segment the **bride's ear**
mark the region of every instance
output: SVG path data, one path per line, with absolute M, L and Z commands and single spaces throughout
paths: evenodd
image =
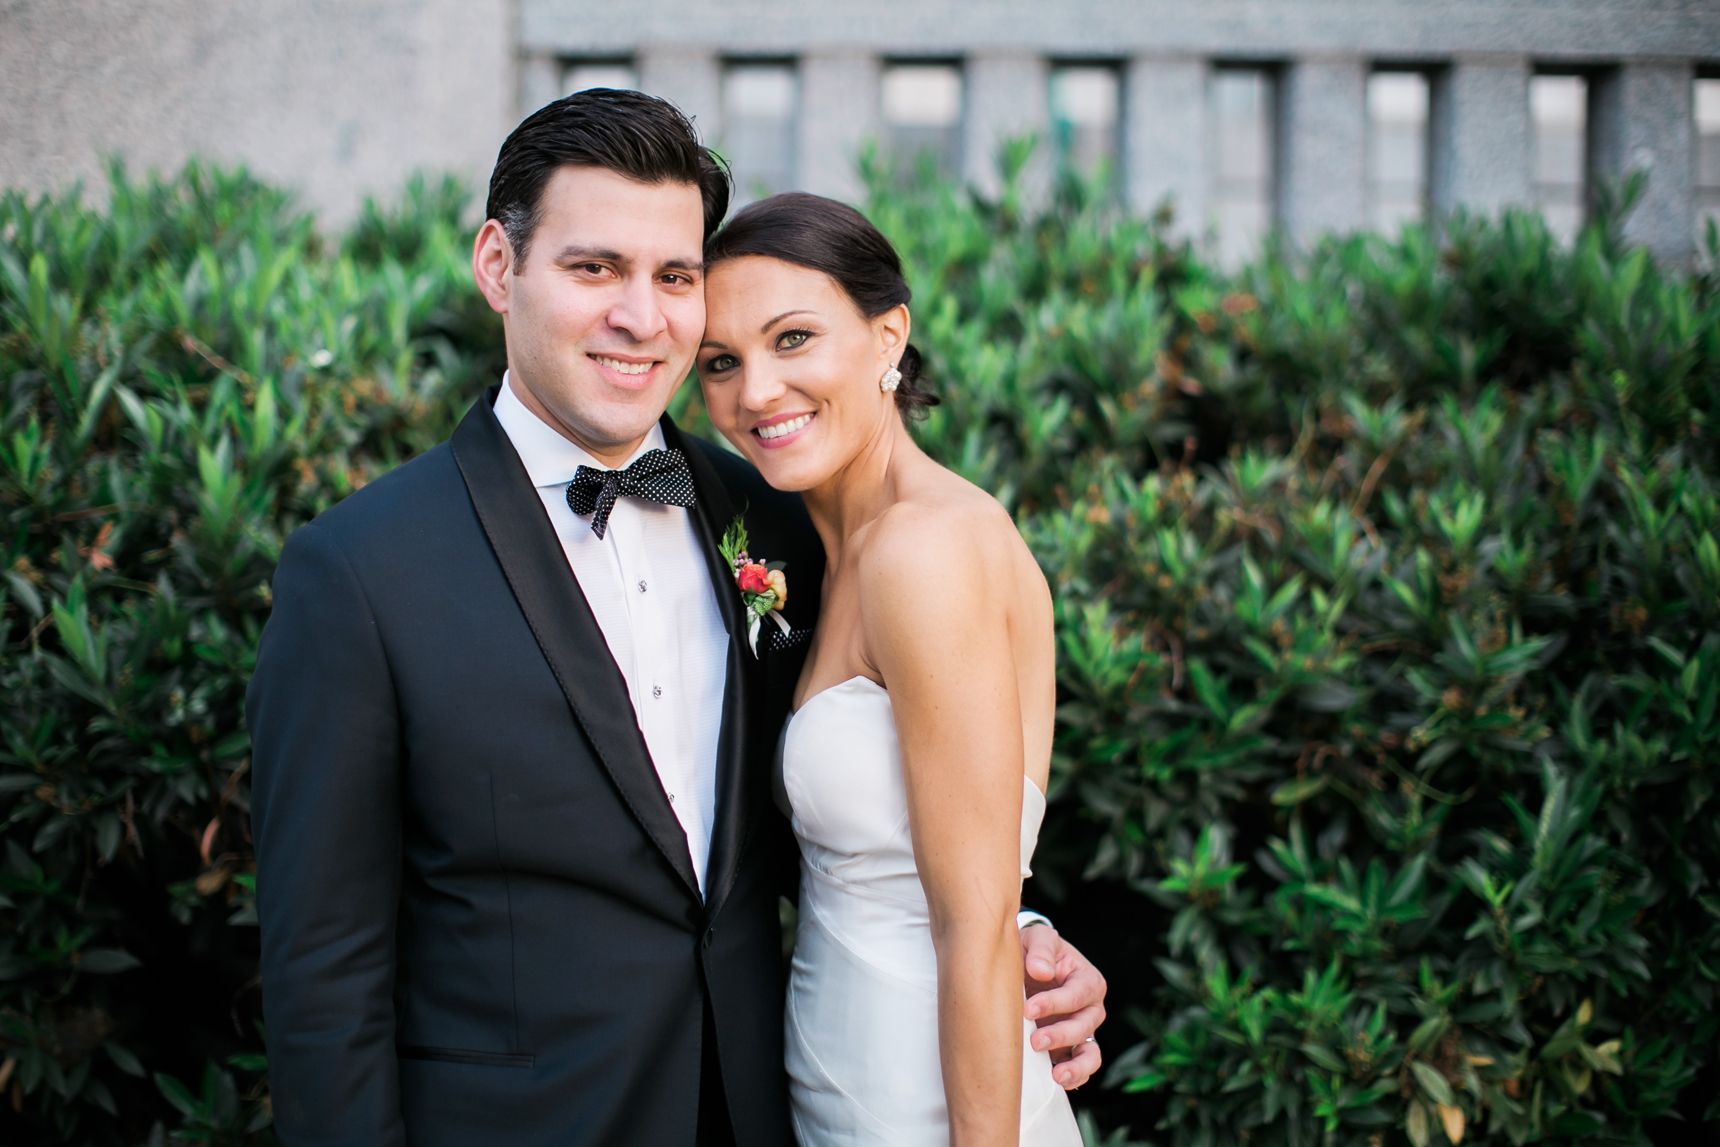
M 911 330 L 911 319 L 906 304 L 899 305 L 875 317 L 871 321 L 878 342 L 880 353 L 887 366 L 895 366 L 899 361 L 908 343 Z

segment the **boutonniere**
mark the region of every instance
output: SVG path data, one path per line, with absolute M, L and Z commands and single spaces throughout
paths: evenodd
M 719 548 L 735 577 L 748 616 L 748 643 L 757 658 L 757 638 L 764 618 L 769 617 L 784 635 L 792 631 L 782 613 L 787 597 L 785 563 L 754 560 L 747 552 L 748 536 L 741 517 L 737 515 L 724 533 Z

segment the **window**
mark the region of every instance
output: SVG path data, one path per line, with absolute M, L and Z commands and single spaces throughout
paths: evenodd
M 788 63 L 739 63 L 729 66 L 723 78 L 723 150 L 731 168 L 737 194 L 737 206 L 791 188 L 794 182 L 794 147 L 798 95 L 795 69 Z
M 1430 91 L 1427 76 L 1416 72 L 1375 72 L 1369 79 L 1367 90 L 1368 134 L 1368 207 L 1371 226 L 1385 234 L 1395 234 L 1405 225 L 1420 221 L 1425 214 L 1429 144 L 1428 131 Z
M 912 63 L 888 65 L 883 72 L 881 91 L 882 115 L 887 135 L 887 145 L 901 173 L 911 175 L 918 163 L 929 162 L 938 173 L 950 176 L 960 171 L 963 88 L 961 69 L 955 64 Z
M 1702 78 L 1695 82 L 1695 121 L 1697 142 L 1696 189 L 1697 243 L 1699 252 L 1706 256 L 1706 232 L 1709 221 L 1720 227 L 1720 78 Z
M 621 60 L 603 61 L 571 61 L 564 66 L 562 88 L 563 96 L 593 88 L 637 89 L 639 76 L 631 61 Z
M 1210 191 L 1213 254 L 1223 268 L 1236 268 L 1253 256 L 1272 222 L 1275 163 L 1274 116 L 1274 74 L 1263 69 L 1217 68 L 1212 73 L 1209 91 Z
M 1120 98 L 1119 74 L 1115 68 L 1101 65 L 1067 65 L 1053 68 L 1050 78 L 1049 98 L 1053 149 L 1057 162 L 1089 176 L 1103 163 L 1114 173 L 1119 148 Z
M 1581 76 L 1538 75 L 1531 77 L 1529 90 L 1533 147 L 1533 199 L 1552 232 L 1563 241 L 1570 242 L 1585 222 L 1586 170 L 1587 81 Z

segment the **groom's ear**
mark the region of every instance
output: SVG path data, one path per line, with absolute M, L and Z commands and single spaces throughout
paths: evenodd
M 482 226 L 475 239 L 472 260 L 472 268 L 476 285 L 494 311 L 500 314 L 508 314 L 514 258 L 513 248 L 500 221 L 491 218 Z

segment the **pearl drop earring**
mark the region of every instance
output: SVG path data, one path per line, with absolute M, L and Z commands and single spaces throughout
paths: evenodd
M 887 393 L 893 392 L 897 389 L 903 377 L 901 373 L 896 367 L 892 366 L 883 375 L 880 382 L 880 390 Z

